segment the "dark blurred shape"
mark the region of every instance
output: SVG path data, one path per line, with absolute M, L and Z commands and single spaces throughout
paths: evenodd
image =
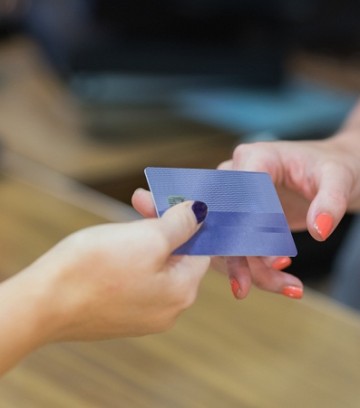
M 89 13 L 91 9 L 91 1 L 87 0 L 67 0 L 63 1 L 53 0 L 1 0 L 0 5 L 0 37 L 7 38 L 12 35 L 23 34 L 33 37 L 43 48 L 49 60 L 61 75 L 70 74 L 73 55 L 78 51 L 90 36 L 90 31 L 94 21 L 90 18 Z
M 286 270 L 301 278 L 307 285 L 319 288 L 326 280 L 332 270 L 332 266 L 337 257 L 338 251 L 342 246 L 345 238 L 352 225 L 354 216 L 347 213 L 332 235 L 325 242 L 318 242 L 313 239 L 308 232 L 299 232 L 293 234 L 294 239 L 300 255 L 293 259 L 292 265 Z
M 2 0 L 0 3 L 0 38 L 6 38 L 17 32 L 21 31 L 23 22 L 26 14 L 29 10 L 30 4 L 30 0 Z
M 130 0 L 118 2 L 106 0 L 5 0 L 0 7 L 0 24 L 3 30 L 12 21 L 14 30 L 24 30 L 33 35 L 45 48 L 49 57 L 62 74 L 69 74 L 80 71 L 113 71 L 168 74 L 201 74 L 236 75 L 240 83 L 264 86 L 277 84 L 283 77 L 283 61 L 289 50 L 298 47 L 305 47 L 331 51 L 351 52 L 359 48 L 360 42 L 358 19 L 360 12 L 360 2 L 353 0 L 344 1 L 336 0 L 157 0 Z

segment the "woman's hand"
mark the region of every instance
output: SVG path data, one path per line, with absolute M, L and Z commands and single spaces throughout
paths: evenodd
M 360 212 L 360 102 L 350 116 L 341 130 L 336 136 L 320 141 L 291 141 L 265 142 L 239 145 L 235 150 L 232 159 L 221 164 L 218 169 L 227 170 L 260 171 L 269 172 L 277 190 L 290 226 L 293 231 L 308 230 L 312 237 L 319 241 L 327 240 L 341 220 L 347 210 Z M 262 289 L 295 298 L 302 298 L 303 286 L 299 279 L 280 270 L 290 265 L 291 259 L 286 257 L 274 258 L 252 257 L 213 258 L 213 264 L 217 270 L 226 272 L 229 277 L 233 293 L 236 298 L 244 298 L 248 293 L 252 283 Z M 146 218 L 156 216 L 150 194 L 143 190 L 137 190 L 133 197 L 133 207 Z
M 285 295 L 292 298 L 302 298 L 303 286 L 300 280 L 296 277 L 290 274 L 280 271 L 291 264 L 291 259 L 286 257 L 215 257 L 211 260 L 213 268 L 225 274 L 229 277 L 231 288 L 235 298 L 242 299 L 246 297 L 252 284 L 264 290 Z M 132 198 L 132 203 L 135 209 L 145 217 L 149 218 L 156 217 L 156 211 L 150 193 L 142 189 L 137 189 Z
M 171 327 L 180 313 L 189 307 L 195 300 L 200 283 L 209 266 L 210 257 L 173 256 L 172 252 L 197 232 L 207 213 L 206 204 L 199 202 L 185 202 L 171 208 L 159 219 L 144 220 L 123 224 L 100 225 L 79 231 L 66 238 L 22 272 L 0 285 L 0 326 L 3 333 L 13 333 L 0 337 L 0 374 L 36 347 L 51 341 L 104 339 L 127 336 L 136 336 L 163 331 Z
M 328 238 L 341 220 L 347 210 L 360 210 L 360 131 L 358 131 L 356 144 L 348 142 L 346 135 L 341 135 L 321 141 L 283 142 L 268 142 L 239 145 L 234 152 L 233 159 L 220 165 L 218 169 L 231 170 L 260 171 L 268 172 L 271 176 L 276 187 L 291 229 L 297 231 L 307 229 L 314 239 L 322 241 Z
M 276 187 L 291 229 L 296 232 L 307 229 L 315 240 L 324 241 L 329 237 L 341 220 L 347 210 L 360 211 L 360 131 L 356 129 L 344 129 L 338 136 L 321 141 L 312 141 L 290 142 L 283 141 L 248 144 L 239 145 L 235 150 L 232 159 L 221 164 L 218 169 L 227 170 L 260 171 L 268 172 L 271 176 Z M 290 297 L 301 298 L 302 294 L 302 283 L 293 276 L 275 271 L 282 263 L 286 263 L 286 258 L 279 258 L 272 263 L 271 258 L 255 258 L 249 257 L 236 260 L 222 260 L 223 264 L 221 269 L 228 271 L 233 291 L 240 298 L 246 296 L 252 283 L 265 290 L 282 293 Z

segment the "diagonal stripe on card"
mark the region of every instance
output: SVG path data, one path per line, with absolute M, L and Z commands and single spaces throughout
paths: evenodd
M 194 200 L 206 202 L 208 209 L 208 214 L 204 224 L 196 235 L 176 250 L 175 254 L 233 256 L 296 256 L 297 250 L 276 191 L 269 174 L 260 172 L 231 171 L 199 169 L 147 167 L 145 173 L 154 202 L 158 216 L 162 215 L 169 207 L 185 200 Z

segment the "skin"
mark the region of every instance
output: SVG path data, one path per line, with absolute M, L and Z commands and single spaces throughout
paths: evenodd
M 200 227 L 192 210 L 192 202 L 185 202 L 170 209 L 159 219 L 143 220 L 125 224 L 110 224 L 96 226 L 79 231 L 67 237 L 24 270 L 0 284 L 0 323 L 1 331 L 10 335 L 0 336 L 0 374 L 4 373 L 30 352 L 49 342 L 81 340 L 85 341 L 143 335 L 167 330 L 174 324 L 178 316 L 194 302 L 201 281 L 210 264 L 210 257 L 171 256 L 173 250 L 189 239 Z
M 270 173 L 277 189 L 290 226 L 294 232 L 307 229 L 314 239 L 321 241 L 325 240 L 318 232 L 316 226 L 316 217 L 322 213 L 328 214 L 334 219 L 333 228 L 330 233 L 335 229 L 347 211 L 360 211 L 360 187 L 359 183 L 360 157 L 360 146 L 353 151 L 353 143 L 349 144 L 350 138 L 334 137 L 320 141 L 286 142 L 258 143 L 252 145 L 239 145 L 234 152 L 233 160 L 222 163 L 218 168 L 226 170 L 264 171 Z M 358 146 L 360 141 L 355 140 Z
M 264 171 L 270 174 L 277 189 L 291 228 L 295 231 L 307 229 L 313 238 L 320 241 L 325 239 L 318 234 L 314 226 L 317 215 L 321 213 L 328 213 L 334 220 L 333 231 L 347 211 L 356 212 L 360 211 L 360 112 L 360 104 L 358 102 L 341 129 L 332 137 L 319 141 L 287 141 L 247 144 L 240 145 L 235 149 L 232 160 L 220 164 L 219 169 L 254 171 Z
M 237 299 L 244 299 L 248 294 L 252 283 L 259 288 L 268 291 L 276 293 L 283 293 L 284 289 L 290 287 L 294 287 L 302 290 L 303 286 L 301 281 L 296 277 L 288 273 L 280 271 L 272 267 L 276 257 L 227 257 L 216 257 L 212 259 L 212 267 L 222 273 L 226 274 L 230 280 L 235 279 L 238 283 L 236 292 L 232 292 Z M 135 209 L 142 215 L 149 218 L 156 217 L 156 213 L 150 192 L 143 189 L 139 189 L 134 192 L 132 199 L 132 203 Z
M 326 240 L 338 225 L 346 211 L 360 212 L 360 102 L 354 109 L 343 126 L 335 136 L 319 141 L 283 141 L 242 144 L 235 149 L 232 159 L 221 163 L 218 168 L 224 170 L 263 171 L 270 174 L 277 190 L 290 226 L 293 231 L 307 230 L 315 240 L 322 241 Z M 300 298 L 303 286 L 299 279 L 274 268 L 276 258 L 244 257 L 242 258 L 217 258 L 213 260 L 213 266 L 237 281 L 235 296 L 240 299 L 246 297 L 252 284 L 269 292 L 288 294 L 288 289 L 294 289 Z M 149 192 L 137 189 L 132 200 L 134 208 L 145 217 L 155 217 L 155 212 Z M 325 215 L 329 226 L 322 230 L 319 215 Z

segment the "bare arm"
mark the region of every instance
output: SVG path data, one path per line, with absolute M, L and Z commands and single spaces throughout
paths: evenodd
M 138 221 L 126 224 L 106 224 L 82 230 L 66 238 L 23 271 L 6 281 L 0 284 L 0 374 L 4 373 L 33 350 L 49 342 L 76 340 L 88 341 L 92 340 L 142 335 L 163 331 L 171 327 L 179 314 L 194 302 L 200 282 L 208 268 L 210 261 L 209 257 L 171 256 L 173 250 L 189 239 L 199 228 L 206 215 L 207 207 L 202 203 L 184 202 L 168 210 L 161 219 Z

